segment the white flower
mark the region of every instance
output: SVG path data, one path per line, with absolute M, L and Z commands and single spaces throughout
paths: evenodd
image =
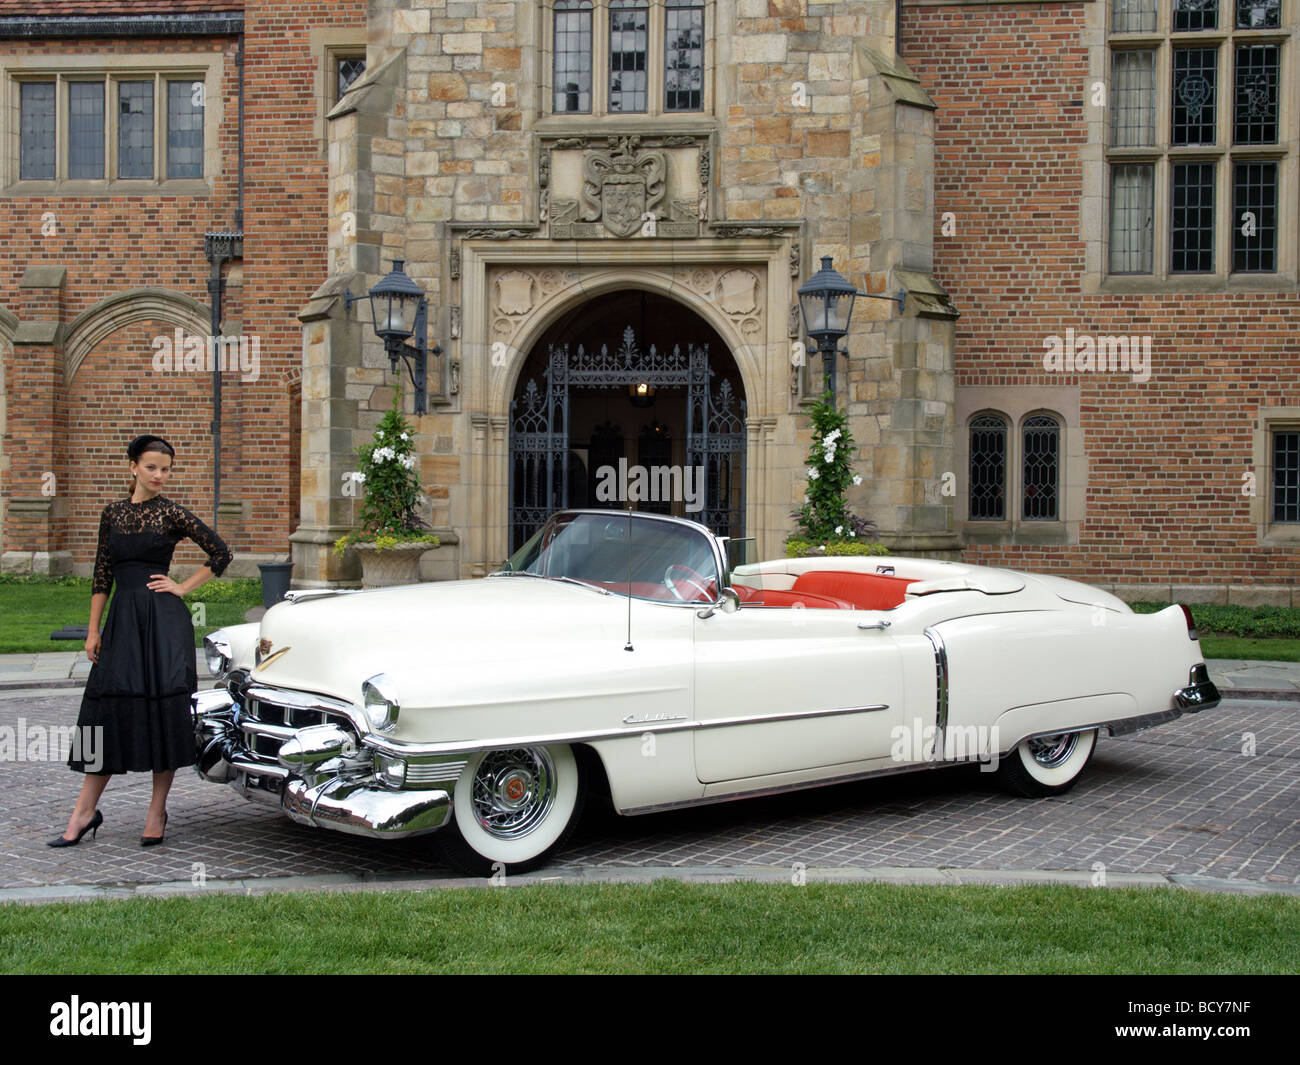
M 403 441 L 408 441 L 410 438 L 408 432 L 402 432 L 400 435 L 400 439 Z
M 408 470 L 412 469 L 415 463 L 414 456 L 404 456 L 401 461 L 404 467 Z
M 856 532 L 852 529 L 850 529 L 849 532 L 850 537 L 854 537 L 856 536 Z
M 350 474 L 352 481 L 359 483 L 363 483 L 365 480 L 365 476 L 363 472 L 355 471 Z
M 808 504 L 810 501 L 809 497 L 806 493 L 803 498 L 803 500 L 804 504 Z
M 843 525 L 836 527 L 835 531 L 836 535 L 842 535 L 843 531 Z
M 860 486 L 862 482 L 862 477 L 859 475 L 855 475 L 853 478 L 853 484 L 856 486 Z
M 819 471 L 815 468 L 808 468 L 807 475 L 810 480 L 814 480 L 818 479 L 819 475 Z

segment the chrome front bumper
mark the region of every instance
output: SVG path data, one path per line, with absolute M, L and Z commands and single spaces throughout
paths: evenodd
M 278 805 L 285 814 L 298 823 L 367 837 L 386 839 L 422 835 L 439 829 L 450 819 L 452 811 L 451 789 L 397 789 L 380 782 L 365 762 L 372 752 L 363 751 L 360 757 L 335 759 L 301 772 L 248 751 L 235 718 L 237 700 L 224 689 L 197 692 L 191 701 L 198 758 L 195 771 L 207 781 L 234 784 L 246 798 Z

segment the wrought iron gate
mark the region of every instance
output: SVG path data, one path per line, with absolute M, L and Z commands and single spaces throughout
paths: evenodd
M 577 478 L 587 476 L 570 445 L 570 389 L 624 388 L 642 381 L 656 388 L 683 387 L 687 393 L 685 465 L 703 470 L 702 510 L 685 514 L 722 536 L 743 537 L 745 500 L 745 404 L 725 378 L 715 390 L 706 345 L 660 351 L 652 344 L 647 352 L 639 349 L 633 329 L 628 325 L 616 352 L 602 344 L 599 350 L 586 351 L 581 344 L 571 353 L 569 345 L 550 346 L 542 386 L 531 378 L 511 407 L 510 550 L 515 551 L 556 510 L 571 506 Z

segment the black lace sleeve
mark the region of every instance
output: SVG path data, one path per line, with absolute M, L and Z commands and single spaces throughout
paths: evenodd
M 225 542 L 216 533 L 190 512 L 178 504 L 173 504 L 173 522 L 177 530 L 196 544 L 208 557 L 207 564 L 214 574 L 219 576 L 227 567 L 233 556 Z
M 107 594 L 111 591 L 114 581 L 109 548 L 109 538 L 111 526 L 108 507 L 105 507 L 101 514 L 98 536 L 98 546 L 93 571 L 92 594 Z

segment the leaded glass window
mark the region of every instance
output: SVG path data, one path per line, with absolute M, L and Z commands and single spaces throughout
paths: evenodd
M 1238 144 L 1276 144 L 1278 137 L 1278 104 L 1279 48 L 1277 44 L 1253 44 L 1237 46 L 1234 101 L 1234 141 Z
M 645 0 L 609 0 L 609 111 L 621 113 L 646 111 L 648 102 L 648 31 L 649 9 Z
M 998 415 L 984 414 L 975 417 L 970 424 L 969 520 L 1001 521 L 1006 519 L 1005 497 L 1008 427 L 1004 419 Z
M 20 180 L 54 180 L 56 163 L 56 107 L 55 82 L 24 82 L 20 87 L 20 155 L 19 172 Z
M 127 179 L 152 179 L 154 175 L 154 81 L 122 81 L 117 84 L 118 100 L 117 177 Z
M 1273 450 L 1273 522 L 1300 523 L 1300 431 L 1274 432 Z
M 1111 27 L 1114 32 L 1152 32 L 1156 29 L 1157 7 L 1157 0 L 1112 0 L 1111 11 Z
M 1199 47 L 1195 48 L 1176 48 L 1173 52 L 1173 82 L 1171 143 L 1177 145 L 1214 144 L 1216 140 L 1217 47 Z
M 1155 121 L 1156 103 L 1155 80 L 1155 52 L 1151 50 L 1133 51 L 1118 51 L 1112 52 L 1111 147 L 1145 147 L 1155 144 Z
M 587 0 L 556 0 L 554 11 L 553 74 L 553 108 L 555 113 L 590 113 L 592 108 L 592 4 Z
M 339 100 L 364 73 L 366 68 L 366 57 L 347 57 L 339 56 L 335 57 L 336 91 L 335 103 Z
M 1171 168 L 1171 271 L 1176 273 L 1211 272 L 1214 268 L 1214 233 L 1215 163 L 1174 163 Z
M 1240 29 L 1258 29 L 1275 28 L 1279 26 L 1280 0 L 1236 0 L 1236 26 Z
M 1154 199 L 1154 166 L 1140 164 L 1128 164 L 1111 167 L 1110 272 L 1118 274 L 1149 274 L 1153 267 L 1154 234 L 1153 229 Z
M 1274 160 L 1234 164 L 1233 180 L 1233 270 L 1240 272 L 1277 272 L 1277 164 Z
M 1218 10 L 1218 0 L 1174 0 L 1174 9 L 1173 28 L 1175 32 L 1210 30 L 1217 28 Z
M 204 105 L 201 83 L 186 81 L 167 81 L 168 106 L 167 123 L 167 177 L 171 179 L 184 178 L 199 178 L 203 176 L 203 139 Z
M 1023 502 L 1022 515 L 1025 520 L 1056 521 L 1058 513 L 1058 485 L 1060 438 L 1060 426 L 1056 419 L 1047 415 L 1034 415 L 1023 423 Z
M 67 174 L 70 179 L 98 180 L 104 178 L 105 128 L 104 82 L 68 82 L 68 123 L 69 129 Z
M 666 111 L 700 111 L 703 105 L 704 47 L 704 7 L 698 0 L 667 0 L 665 15 L 664 107 Z

